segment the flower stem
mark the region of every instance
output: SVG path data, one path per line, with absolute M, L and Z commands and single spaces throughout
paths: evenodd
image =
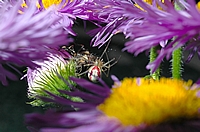
M 181 75 L 181 70 L 182 66 L 181 68 L 182 63 L 181 65 L 182 53 L 182 47 L 179 48 L 173 51 L 172 56 L 172 78 L 179 79 L 180 79 L 182 74 Z M 175 1 L 174 6 L 176 10 L 181 10 L 181 7 L 179 3 L 176 2 L 178 1 Z M 175 37 L 172 39 L 175 40 Z M 175 43 L 174 47 L 176 45 Z
M 182 56 L 182 47 L 179 48 L 173 51 L 172 58 L 172 78 L 179 79 L 180 79 L 182 74 L 181 73 L 182 66 L 181 62 Z
M 152 47 L 150 51 L 150 62 L 152 62 L 157 58 L 158 54 L 157 53 L 158 47 L 156 46 L 154 47 Z M 160 68 L 159 66 L 155 72 L 152 72 L 152 68 L 150 71 L 150 75 L 153 79 L 158 80 L 159 80 L 160 74 Z

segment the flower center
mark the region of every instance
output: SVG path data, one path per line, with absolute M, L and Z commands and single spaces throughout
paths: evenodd
M 42 0 L 43 5 L 45 9 L 46 9 L 52 5 L 56 4 L 54 5 L 56 5 L 60 4 L 62 0 Z
M 60 4 L 62 0 L 42 0 L 43 5 L 45 9 L 46 9 L 52 5 L 56 4 L 54 5 L 56 5 Z M 66 0 L 66 1 L 67 1 L 68 0 Z
M 122 81 L 121 86 L 117 86 L 116 88 L 113 88 L 113 92 L 103 103 L 98 106 L 99 111 L 100 110 L 109 117 L 114 117 L 121 121 L 124 126 L 131 125 L 137 126 L 141 124 L 151 125 L 165 122 L 169 121 L 173 121 L 181 119 L 188 119 L 197 117 L 198 113 L 198 109 L 200 106 L 200 99 L 197 95 L 198 89 L 196 88 L 190 89 L 192 81 L 184 82 L 185 81 L 163 78 L 158 81 L 152 80 L 147 80 L 140 78 L 127 78 Z
M 197 9 L 200 10 L 200 3 L 199 1 L 196 5 Z

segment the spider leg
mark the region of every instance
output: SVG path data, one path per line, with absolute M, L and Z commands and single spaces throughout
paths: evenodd
M 81 69 L 81 70 L 78 75 L 79 76 L 81 76 L 87 73 L 88 73 L 90 66 L 94 65 L 92 64 L 80 64 L 81 66 L 80 65 Z M 82 72 L 84 68 L 85 71 L 83 72 Z M 85 69 L 86 69 L 87 70 L 85 70 Z M 81 72 L 83 73 L 80 73 Z
M 110 67 L 114 66 L 118 61 L 120 59 L 121 56 L 116 60 L 116 58 L 114 58 L 110 60 L 108 62 L 104 63 L 104 65 L 102 66 L 102 71 L 108 77 L 108 75 L 110 70 Z M 105 73 L 106 70 L 108 70 L 108 72 L 107 73 Z M 113 62 L 113 63 L 112 62 Z M 112 63 L 112 64 L 111 63 Z
M 110 65 L 110 67 L 114 66 L 119 60 L 121 58 L 121 54 L 116 61 Z M 115 61 L 115 58 L 114 59 Z
M 111 39 L 110 39 L 107 45 L 102 54 L 99 58 L 102 59 L 103 55 L 106 53 L 106 49 L 107 50 L 109 45 L 111 41 Z
M 80 76 L 81 76 L 87 73 L 88 73 L 89 69 L 77 75 Z
M 102 70 L 106 76 L 107 77 L 108 77 L 110 70 L 110 66 L 111 68 L 110 63 L 108 63 L 107 72 L 107 73 Z M 106 57 L 109 62 L 109 58 L 107 53 L 106 52 Z M 105 64 L 105 66 L 106 66 L 106 65 Z M 102 69 L 103 69 L 103 68 L 102 67 Z
M 85 51 L 86 50 L 83 44 L 75 44 L 81 47 L 79 49 L 77 52 L 78 53 L 82 52 L 80 51 Z
M 108 65 L 116 59 L 114 58 L 109 61 L 103 64 L 103 67 L 107 67 L 107 65 Z M 111 65 L 110 66 L 110 67 L 117 63 L 117 61 L 116 61 Z

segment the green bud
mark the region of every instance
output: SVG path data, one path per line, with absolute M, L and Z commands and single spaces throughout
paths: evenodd
M 50 55 L 47 60 L 46 60 L 42 62 L 37 62 L 35 63 L 42 67 L 40 67 L 33 70 L 29 68 L 27 72 L 28 86 L 28 98 L 32 99 L 32 101 L 28 103 L 34 106 L 39 106 L 54 105 L 51 103 L 42 101 L 38 96 L 47 97 L 52 98 L 44 91 L 48 91 L 54 94 L 71 100 L 77 102 L 82 102 L 82 99 L 78 97 L 71 97 L 65 94 L 60 93 L 58 90 L 65 90 L 69 91 L 72 89 L 66 84 L 66 80 L 70 85 L 74 86 L 76 85 L 73 81 L 69 80 L 69 77 L 76 77 L 76 63 L 72 60 L 64 60 L 61 56 L 57 55 L 50 54 Z

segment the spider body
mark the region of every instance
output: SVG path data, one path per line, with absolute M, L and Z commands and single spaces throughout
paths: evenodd
M 88 79 L 93 82 L 97 82 L 101 77 L 102 75 L 102 71 L 107 77 L 111 66 L 114 66 L 112 65 L 116 64 L 115 58 L 114 58 L 109 61 L 105 63 L 102 58 L 106 51 L 108 47 L 107 46 L 100 57 L 95 56 L 87 50 L 85 49 L 83 45 L 81 45 L 81 49 L 80 49 L 76 52 L 74 48 L 74 45 L 72 45 L 67 48 L 66 46 L 66 51 L 70 52 L 70 53 L 72 57 L 70 59 L 74 60 L 74 61 L 76 64 L 76 71 L 79 77 L 80 76 L 87 74 Z M 108 59 L 107 53 L 106 55 L 107 59 Z M 106 72 L 107 70 L 107 74 Z

